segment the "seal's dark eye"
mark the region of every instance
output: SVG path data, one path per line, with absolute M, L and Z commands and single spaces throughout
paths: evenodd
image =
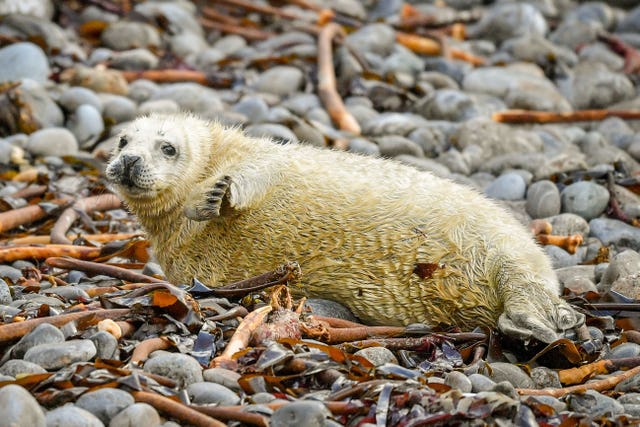
M 118 144 L 118 148 L 121 149 L 125 147 L 128 143 L 128 141 L 125 137 L 121 137 Z
M 168 156 L 172 157 L 176 155 L 176 148 L 169 144 L 163 144 L 161 148 L 162 152 L 167 156 Z

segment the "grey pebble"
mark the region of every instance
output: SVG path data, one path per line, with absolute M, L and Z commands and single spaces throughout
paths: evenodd
M 110 420 L 109 427 L 156 427 L 161 425 L 161 419 L 155 408 L 146 403 L 134 403 L 121 411 Z
M 561 192 L 562 212 L 577 214 L 586 220 L 590 220 L 598 216 L 603 213 L 607 206 L 609 201 L 609 191 L 602 186 L 590 181 L 581 181 L 568 186 Z
M 543 218 L 558 215 L 561 210 L 561 202 L 560 193 L 556 185 L 552 182 L 548 180 L 541 180 L 530 185 L 527 190 L 526 197 L 526 212 L 534 219 Z
M 575 214 L 567 213 L 561 213 L 561 214 L 546 218 L 544 218 L 552 224 L 552 234 L 557 235 L 567 235 L 580 234 L 584 240 L 589 236 L 590 230 L 589 223 L 583 218 Z
M 245 130 L 245 133 L 250 136 L 257 137 L 265 137 L 272 138 L 274 141 L 284 143 L 295 143 L 299 142 L 297 137 L 288 127 L 278 124 L 265 123 L 248 126 Z
M 305 308 L 309 308 L 313 314 L 320 316 L 334 317 L 354 322 L 357 322 L 357 318 L 353 314 L 347 307 L 335 301 L 317 298 L 310 298 L 305 301 Z
M 106 124 L 114 124 L 126 122 L 133 120 L 137 115 L 137 104 L 130 99 L 123 96 L 111 95 L 104 102 L 104 106 L 102 112 L 102 116 Z
M 157 67 L 159 63 L 159 59 L 152 52 L 145 48 L 136 48 L 123 51 L 110 53 L 109 62 L 111 68 L 122 70 L 132 70 L 137 71 L 142 70 L 153 69 Z
M 5 280 L 1 279 L 0 280 L 0 305 L 9 305 L 13 300 L 11 293 L 11 291 L 8 285 Z
M 390 54 L 395 44 L 395 32 L 393 28 L 388 25 L 380 23 L 375 23 L 363 26 L 347 36 L 346 43 L 352 48 L 359 52 L 364 53 L 370 52 L 382 56 L 386 56 Z
M 102 101 L 98 95 L 93 91 L 87 88 L 79 86 L 74 86 L 65 90 L 60 96 L 58 100 L 58 104 L 63 107 L 64 110 L 68 112 L 74 112 L 79 107 L 84 104 L 91 105 L 99 111 L 102 111 L 103 107 Z
M 141 115 L 156 113 L 169 114 L 176 113 L 180 110 L 180 106 L 176 101 L 168 99 L 158 99 L 156 100 L 151 100 L 143 102 L 138 108 L 138 113 Z
M 223 104 L 217 91 L 195 83 L 174 83 L 161 86 L 153 93 L 150 99 L 153 100 L 166 99 L 175 101 L 181 109 L 193 112 L 198 113 L 206 118 L 215 118 L 217 114 L 223 110 Z
M 141 47 L 158 47 L 161 41 L 157 29 L 151 25 L 140 22 L 117 21 L 112 23 L 102 32 L 101 39 L 103 44 L 108 47 L 115 50 L 124 50 Z
M 48 92 L 36 81 L 29 79 L 24 79 L 20 86 L 21 95 L 20 98 L 25 107 L 31 110 L 32 115 L 41 128 L 45 128 L 62 126 L 64 121 L 64 116 L 62 110 L 53 100 Z
M 474 27 L 470 28 L 470 35 L 474 38 L 485 38 L 497 42 L 501 42 L 514 37 L 525 35 L 539 35 L 544 36 L 548 29 L 546 21 L 540 11 L 530 4 L 526 3 L 499 3 L 488 9 L 478 24 Z
M 472 385 L 472 392 L 477 393 L 483 391 L 491 391 L 496 384 L 496 382 L 484 375 L 476 373 L 467 376 Z
M 496 382 L 507 381 L 518 388 L 533 388 L 533 382 L 529 376 L 521 369 L 516 366 L 509 363 L 500 362 L 490 363 L 490 366 L 492 371 L 489 375 L 489 378 Z
M 21 374 L 31 374 L 46 373 L 47 371 L 43 368 L 37 364 L 30 362 L 18 359 L 11 359 L 4 363 L 0 368 L 0 373 L 6 375 L 14 377 L 14 378 Z
M 373 139 L 377 144 L 380 150 L 381 156 L 392 158 L 401 155 L 410 155 L 419 158 L 424 157 L 424 153 L 422 149 L 418 144 L 407 138 L 395 135 L 389 135 L 387 136 L 382 136 L 374 138 Z
M 118 350 L 118 340 L 114 336 L 109 333 L 105 331 L 100 331 L 88 338 L 95 344 L 96 350 L 96 357 L 105 360 L 109 360 L 116 359 Z
M 276 66 L 262 73 L 259 77 L 255 84 L 255 89 L 259 91 L 282 96 L 288 95 L 295 92 L 301 88 L 304 82 L 304 74 L 299 68 L 288 66 Z
M 67 127 L 74 135 L 79 144 L 80 148 L 86 149 L 91 147 L 100 137 L 104 129 L 104 123 L 101 113 L 94 106 L 87 104 L 83 104 L 78 107 L 70 118 L 67 123 Z
M 520 174 L 513 172 L 509 172 L 500 176 L 495 180 L 485 189 L 485 193 L 488 197 L 500 200 L 519 200 L 523 199 L 526 191 L 526 183 Z
M 570 254 L 566 251 L 558 246 L 552 245 L 546 245 L 543 249 L 548 256 L 551 260 L 553 268 L 558 269 L 577 265 L 583 261 L 585 257 L 586 251 L 586 247 L 579 247 L 575 254 Z
M 544 404 L 552 406 L 557 413 L 567 410 L 567 404 L 554 397 L 541 395 L 542 396 L 532 396 L 530 397 Z
M 160 375 L 166 376 L 177 381 L 181 387 L 185 387 L 191 384 L 203 381 L 202 370 L 199 363 L 192 357 L 187 355 L 176 353 L 169 353 L 165 352 L 158 354 L 153 354 L 159 352 L 153 352 L 151 358 L 144 363 L 144 371 Z
M 590 109 L 605 108 L 613 104 L 631 98 L 633 93 L 633 85 L 629 79 L 622 73 L 613 72 L 604 64 L 597 62 L 584 62 L 577 65 L 574 70 L 570 85 L 570 90 L 567 97 L 576 109 Z
M 609 415 L 609 416 L 623 413 L 624 409 L 622 405 L 612 398 L 593 390 L 588 390 L 582 394 L 570 394 L 567 400 L 569 409 L 581 413 L 587 413 L 595 417 Z
M 379 346 L 377 347 L 369 347 L 359 350 L 354 354 L 362 357 L 366 359 L 370 362 L 375 366 L 381 366 L 387 363 L 391 363 L 398 364 L 398 361 L 394 354 L 388 349 L 384 347 Z
M 35 44 L 28 42 L 19 42 L 7 46 L 0 49 L 0 82 L 5 82 L 18 81 L 27 78 L 42 84 L 46 82 L 51 71 L 49 65 L 49 61 L 43 50 Z
M 242 390 L 238 382 L 241 377 L 240 374 L 232 370 L 221 368 L 210 368 L 206 369 L 202 372 L 203 378 L 206 381 L 219 384 L 225 387 L 234 391 L 238 391 Z
M 189 385 L 186 390 L 193 404 L 199 404 L 235 405 L 240 402 L 240 397 L 235 392 L 224 386 L 216 383 L 208 382 L 197 382 Z
M 620 246 L 630 248 L 636 251 L 640 250 L 640 229 L 637 228 L 618 220 L 605 218 L 597 218 L 589 221 L 590 235 L 599 239 L 605 245 L 615 244 L 616 246 Z
M 426 158 L 421 158 L 414 156 L 406 154 L 399 154 L 394 159 L 410 166 L 417 168 L 418 170 L 431 172 L 438 176 L 443 177 L 448 177 L 451 173 L 449 169 L 445 166 L 432 159 Z
M 30 135 L 25 148 L 29 152 L 35 156 L 58 156 L 73 155 L 78 152 L 78 143 L 73 133 L 65 128 L 51 127 L 53 128 L 42 129 L 35 132 Z
M 548 388 L 561 388 L 562 386 L 557 372 L 542 366 L 531 369 L 530 376 L 534 384 L 535 388 L 541 389 Z
M 83 362 L 91 360 L 96 354 L 96 348 L 92 341 L 88 340 L 81 340 L 71 340 L 60 343 L 41 344 L 30 348 L 24 355 L 24 359 L 37 364 L 48 370 L 54 370 L 62 368 L 76 362 Z
M 618 359 L 630 357 L 636 357 L 640 355 L 640 345 L 630 342 L 625 342 L 611 349 L 604 357 L 606 359 Z
M 45 415 L 37 401 L 29 392 L 22 387 L 17 385 L 6 385 L 0 389 L 0 414 L 3 414 L 0 418 L 0 427 L 46 427 Z
M 45 417 L 47 427 L 104 427 L 105 424 L 98 418 L 90 412 L 81 408 L 68 403 L 67 405 L 59 407 L 47 412 Z
M 101 420 L 107 426 L 112 419 L 124 409 L 134 404 L 134 398 L 126 391 L 114 388 L 104 388 L 86 393 L 79 397 L 76 402 L 77 406 L 91 413 Z
M 52 287 L 43 291 L 41 285 L 41 293 L 48 295 L 56 295 L 62 298 L 67 301 L 78 300 L 83 301 L 87 301 L 91 299 L 91 298 L 83 289 L 76 286 L 60 286 Z
M 262 98 L 255 96 L 249 96 L 251 97 L 246 97 L 241 100 L 232 107 L 232 111 L 245 115 L 248 119 L 248 123 L 259 123 L 266 120 L 269 112 L 269 108 L 266 102 Z
M 23 358 L 25 354 L 29 349 L 38 345 L 50 343 L 61 343 L 65 341 L 65 337 L 59 328 L 47 323 L 39 325 L 20 339 L 18 343 L 13 347 L 12 356 L 16 358 Z
M 492 391 L 509 397 L 514 400 L 519 399 L 519 395 L 514 386 L 508 381 L 504 380 L 497 383 L 491 390 Z
M 453 388 L 458 390 L 463 393 L 468 393 L 472 391 L 473 385 L 470 379 L 465 375 L 461 372 L 457 371 L 450 371 L 445 376 L 445 384 Z
M 274 411 L 269 421 L 269 425 L 275 427 L 298 427 L 302 425 L 309 427 L 323 427 L 325 424 L 325 420 L 332 415 L 325 405 L 317 401 L 297 401 L 288 404 Z
M 616 280 L 640 273 L 640 254 L 633 250 L 624 250 L 613 257 L 603 275 L 600 282 L 601 291 L 607 291 Z

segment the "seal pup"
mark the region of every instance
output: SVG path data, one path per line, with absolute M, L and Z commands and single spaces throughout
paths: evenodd
M 258 275 L 290 260 L 299 262 L 303 272 L 302 292 L 309 296 L 334 300 L 347 306 L 363 321 L 370 324 L 401 325 L 418 322 L 435 325 L 441 322 L 467 328 L 490 325 L 518 338 L 552 342 L 564 331 L 581 326 L 585 318 L 559 297 L 560 287 L 550 262 L 525 228 L 501 208 L 473 189 L 393 161 L 295 144 L 279 145 L 269 140 L 249 137 L 236 130 L 188 114 L 154 115 L 139 118 L 123 129 L 106 171 L 106 177 L 143 226 L 168 279 L 176 283 L 188 283 L 195 277 L 212 287 Z

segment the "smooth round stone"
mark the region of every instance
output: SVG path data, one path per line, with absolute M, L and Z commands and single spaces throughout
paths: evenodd
M 396 38 L 394 29 L 388 25 L 380 23 L 375 23 L 366 25 L 348 35 L 346 39 L 348 46 L 361 54 L 370 52 L 384 57 L 390 54 L 395 46 Z
M 78 144 L 74 134 L 65 128 L 53 127 L 39 130 L 31 134 L 28 139 L 25 148 L 30 153 L 35 156 L 56 156 L 75 155 L 78 151 Z
M 497 383 L 503 381 L 507 381 L 517 388 L 533 388 L 533 382 L 529 376 L 524 371 L 513 364 L 501 362 L 490 363 L 490 366 L 492 371 L 489 377 Z
M 387 363 L 391 363 L 398 364 L 398 361 L 394 354 L 388 349 L 384 347 L 369 347 L 360 350 L 355 353 L 355 355 L 360 356 L 366 359 L 370 362 L 375 366 L 381 366 Z
M 579 247 L 575 254 L 570 254 L 566 251 L 558 246 L 552 245 L 546 245 L 543 249 L 551 261 L 554 269 L 558 269 L 568 267 L 575 266 L 583 261 L 584 261 L 584 256 L 586 252 L 586 248 L 582 247 Z
M 120 70 L 133 70 L 135 71 L 153 69 L 157 67 L 159 63 L 159 58 L 147 49 L 143 48 L 138 48 L 117 52 L 113 52 L 110 56 L 109 62 L 111 67 Z
M 458 390 L 463 393 L 470 393 L 473 388 L 472 382 L 470 380 L 466 375 L 461 372 L 457 371 L 450 371 L 445 376 L 445 384 L 453 388 Z
M 622 73 L 614 72 L 608 69 L 606 65 L 598 62 L 583 62 L 574 68 L 570 89 L 568 97 L 576 109 L 592 109 L 605 108 L 615 103 L 631 98 L 634 93 L 634 86 L 627 76 Z
M 416 168 L 422 171 L 427 171 L 441 177 L 447 177 L 450 175 L 451 171 L 445 166 L 432 159 L 426 158 L 421 158 L 414 156 L 406 154 L 402 154 L 395 157 L 394 160 L 400 161 L 400 162 L 405 164 Z
M 394 135 L 390 135 L 373 138 L 378 145 L 381 156 L 392 158 L 401 155 L 409 155 L 420 158 L 425 156 L 421 147 L 413 141 L 405 137 Z
M 5 280 L 1 279 L 0 280 L 0 305 L 9 305 L 12 301 L 13 299 L 11 295 L 11 291 L 8 285 Z
M 297 91 L 301 88 L 304 82 L 304 74 L 299 68 L 287 66 L 276 66 L 262 73 L 258 78 L 255 84 L 255 89 L 260 92 L 264 92 L 282 96 L 288 95 Z
M 569 395 L 567 401 L 569 409 L 576 412 L 588 414 L 595 417 L 620 414 L 624 412 L 623 406 L 614 399 L 593 390 L 588 390 L 582 394 L 573 394 Z
M 121 411 L 116 416 L 112 418 L 109 427 L 156 427 L 161 425 L 161 420 L 157 410 L 150 405 L 145 403 L 136 403 Z
M 70 340 L 60 343 L 56 343 L 42 344 L 31 348 L 24 354 L 24 359 L 37 364 L 48 370 L 56 370 L 77 362 L 85 362 L 90 360 L 95 356 L 97 351 L 95 346 L 91 340 Z
M 599 239 L 603 244 L 608 246 L 612 244 L 630 248 L 636 251 L 640 251 L 640 229 L 618 220 L 603 218 L 597 218 L 589 221 L 590 235 Z
M 640 393 L 636 392 L 628 392 L 618 397 L 618 402 L 622 404 L 631 404 L 640 405 Z
M 215 116 L 224 109 L 224 107 L 217 91 L 195 83 L 177 83 L 169 84 L 159 87 L 156 92 L 152 95 L 151 100 L 167 99 L 175 101 L 181 109 L 197 113 L 210 118 Z
M 263 123 L 261 124 L 256 124 L 249 126 L 245 129 L 245 134 L 255 137 L 260 138 L 264 137 L 273 139 L 275 142 L 284 143 L 298 143 L 299 141 L 296 135 L 287 127 L 282 125 L 269 123 Z
M 476 393 L 484 391 L 488 391 L 492 390 L 495 386 L 496 382 L 484 375 L 475 373 L 468 376 L 468 378 L 472 385 L 472 392 Z
M 355 322 L 359 321 L 357 319 L 349 309 L 343 305 L 337 302 L 331 300 L 315 298 L 310 298 L 305 301 L 305 308 L 310 308 L 312 313 L 319 316 L 334 317 Z
M 550 222 L 552 226 L 552 234 L 559 235 L 567 235 L 580 234 L 585 240 L 589 235 L 590 230 L 589 223 L 583 218 L 577 215 L 569 213 L 563 213 L 545 219 Z
M 109 96 L 104 103 L 102 114 L 105 122 L 112 124 L 117 124 L 133 120 L 137 115 L 137 106 L 135 102 L 123 96 Z
M 588 221 L 598 216 L 603 213 L 607 206 L 609 201 L 609 191 L 604 187 L 589 181 L 582 181 L 567 186 L 561 193 L 562 208 L 563 212 L 573 213 L 578 215 Z
M 38 345 L 54 343 L 62 343 L 66 340 L 59 328 L 47 323 L 43 323 L 21 338 L 19 342 L 14 347 L 12 351 L 12 356 L 16 358 L 23 358 L 25 354 L 29 349 Z
M 29 108 L 36 122 L 43 128 L 55 127 L 62 126 L 64 121 L 64 115 L 62 110 L 52 99 L 50 95 L 40 83 L 30 79 L 23 79 L 20 87 L 21 95 L 21 100 L 24 104 L 25 108 Z
M 62 106 L 65 111 L 72 112 L 82 105 L 84 104 L 91 105 L 98 110 L 102 112 L 103 105 L 99 96 L 93 91 L 87 88 L 79 86 L 72 86 L 64 91 L 58 100 L 58 104 Z
M 488 9 L 476 26 L 473 26 L 469 29 L 469 33 L 472 38 L 485 38 L 498 43 L 518 36 L 527 35 L 535 35 L 544 36 L 549 28 L 543 15 L 533 5 L 526 3 L 499 3 Z
M 148 115 L 153 113 L 170 114 L 179 112 L 180 108 L 177 102 L 169 99 L 159 99 L 157 100 L 152 100 L 144 102 L 138 107 L 138 113 L 141 115 Z
M 68 129 L 73 133 L 81 148 L 89 148 L 99 139 L 104 129 L 104 122 L 101 114 L 93 105 L 83 104 L 77 108 L 67 124 Z
M 249 119 L 249 123 L 259 123 L 267 119 L 269 108 L 266 102 L 261 97 L 246 97 L 234 105 L 232 109 L 235 112 L 245 115 Z
M 206 404 L 229 405 L 237 405 L 240 401 L 240 397 L 233 391 L 222 385 L 210 382 L 200 382 L 191 384 L 187 388 L 187 392 L 193 404 Z
M 63 286 L 53 287 L 42 291 L 42 285 L 41 287 L 41 293 L 49 295 L 51 294 L 59 296 L 68 301 L 75 300 L 82 300 L 87 301 L 92 298 L 83 289 L 76 286 Z
M 285 108 L 286 108 L 296 115 L 303 117 L 306 113 L 315 108 L 321 108 L 321 103 L 317 95 L 313 94 L 303 93 L 298 93 L 300 94 L 295 94 L 283 101 L 280 105 Z
M 96 357 L 104 360 L 108 360 L 115 359 L 118 349 L 118 340 L 114 336 L 109 333 L 105 331 L 100 331 L 93 335 L 89 338 L 94 344 L 97 350 Z
M 172 52 L 179 57 L 189 57 L 197 55 L 200 52 L 204 51 L 208 46 L 202 35 L 191 32 L 184 32 L 173 35 L 170 39 L 169 44 Z
M 303 425 L 306 427 L 324 427 L 326 418 L 331 416 L 330 412 L 322 402 L 310 401 L 298 401 L 290 403 L 276 410 L 272 415 L 269 422 L 269 426 L 288 427 L 299 427 Z
M 534 219 L 558 215 L 561 210 L 561 202 L 560 193 L 556 185 L 552 182 L 548 180 L 541 180 L 530 185 L 527 191 L 525 208 L 528 214 Z
M 349 141 L 349 151 L 352 152 L 366 155 L 375 156 L 380 156 L 380 150 L 378 146 L 374 143 L 366 139 L 362 138 L 354 138 Z
M 124 409 L 134 404 L 134 399 L 131 394 L 123 390 L 112 388 L 106 388 L 86 393 L 79 397 L 76 403 L 77 406 L 88 411 L 100 419 L 107 426 L 112 418 L 113 418 Z
M 229 389 L 240 392 L 241 388 L 238 381 L 242 376 L 238 373 L 229 369 L 219 368 L 211 368 L 203 370 L 203 379 L 206 381 L 219 384 Z
M 630 357 L 636 357 L 640 355 L 640 345 L 635 343 L 627 342 L 619 345 L 615 347 L 606 355 L 606 359 L 618 359 Z
M 495 180 L 485 189 L 485 193 L 488 197 L 500 200 L 520 200 L 524 198 L 526 187 L 526 183 L 520 174 L 511 171 L 510 173 L 506 173 L 500 176 Z
M 38 46 L 29 42 L 21 42 L 12 44 L 0 49 L 0 82 L 19 81 L 26 78 L 31 79 L 39 83 L 45 83 L 51 71 L 49 65 L 48 58 L 42 49 Z
M 326 146 L 325 138 L 323 134 L 315 127 L 302 120 L 296 118 L 291 125 L 291 129 L 298 138 L 301 143 L 323 148 Z
M 160 86 L 154 82 L 144 79 L 139 79 L 129 84 L 129 90 L 126 96 L 138 103 L 142 103 L 149 100 L 155 93 L 159 90 Z
M 247 44 L 246 40 L 242 37 L 237 35 L 228 35 L 223 37 L 217 38 L 215 42 L 212 45 L 212 47 L 222 52 L 226 55 L 232 54 L 244 48 Z
M 625 250 L 615 255 L 611 260 L 601 279 L 601 285 L 611 285 L 617 280 L 632 275 L 640 274 L 640 254 L 634 250 Z
M 35 398 L 26 390 L 22 387 L 17 385 L 6 385 L 0 389 L 0 427 L 46 427 L 45 416 L 40 406 Z
M 192 357 L 187 355 L 176 353 L 161 353 L 163 354 L 153 355 L 144 365 L 144 371 L 168 377 L 178 382 L 181 387 L 185 387 L 189 385 L 203 381 L 202 373 L 202 369 L 199 363 Z
M 111 23 L 102 33 L 101 38 L 103 45 L 115 50 L 124 50 L 142 47 L 156 47 L 160 45 L 161 41 L 158 31 L 155 27 L 141 22 L 118 21 Z
M 64 406 L 56 408 L 48 412 L 45 417 L 47 427 L 104 427 L 105 424 L 93 414 L 72 404 L 68 404 Z
M 514 386 L 508 381 L 500 381 L 490 390 L 492 391 L 507 396 L 515 400 L 519 399 L 519 396 Z
M 12 359 L 4 363 L 0 369 L 0 373 L 16 378 L 19 374 L 27 374 L 46 373 L 47 371 L 43 368 L 37 364 L 22 360 L 18 359 Z

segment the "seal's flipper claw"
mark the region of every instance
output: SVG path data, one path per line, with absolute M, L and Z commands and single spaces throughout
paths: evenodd
M 229 187 L 231 183 L 231 176 L 225 176 L 214 182 L 212 189 L 210 186 L 202 190 L 195 190 L 192 196 L 186 204 L 184 209 L 184 213 L 187 218 L 197 221 L 206 221 L 215 219 L 220 217 L 223 203 L 229 197 Z
M 558 333 L 552 328 L 546 324 L 546 320 L 536 317 L 533 313 L 527 312 L 505 312 L 499 317 L 498 324 L 500 331 L 510 336 L 521 339 L 526 340 L 533 338 L 545 343 L 549 343 L 553 342 L 559 338 Z

